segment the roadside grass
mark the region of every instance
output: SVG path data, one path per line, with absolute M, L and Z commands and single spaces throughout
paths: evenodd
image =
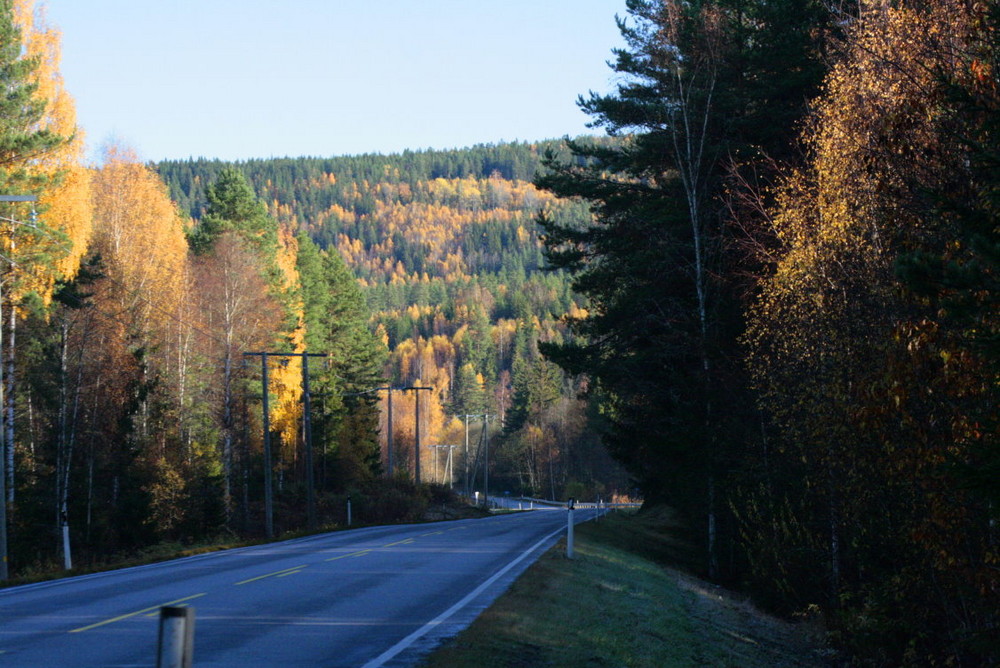
M 16 576 L 0 584 L 0 588 L 5 588 L 34 583 L 137 566 L 262 543 L 266 541 L 244 541 L 229 537 L 221 537 L 217 540 L 187 545 L 176 542 L 164 542 L 142 548 L 128 555 L 111 556 L 78 564 L 71 570 L 67 571 L 54 562 L 32 564 L 20 569 Z M 288 539 L 283 536 L 280 540 Z
M 566 559 L 564 539 L 545 554 L 465 630 L 439 648 L 421 664 L 427 668 L 462 666 L 490 668 L 618 666 L 663 668 L 697 666 L 784 667 L 810 667 L 826 665 L 813 630 L 759 613 L 746 601 L 663 564 L 684 564 L 691 556 L 691 549 L 673 538 L 674 516 L 666 509 L 635 515 L 613 515 L 575 527 L 574 560 Z
M 166 541 L 143 547 L 128 553 L 106 555 L 98 557 L 75 558 L 74 568 L 67 571 L 56 561 L 45 561 L 28 564 L 19 568 L 14 576 L 0 583 L 0 589 L 76 576 L 156 563 L 196 555 L 242 547 L 261 545 L 314 535 L 354 529 L 377 525 L 381 526 L 418 521 L 433 522 L 489 516 L 489 511 L 470 506 L 460 501 L 450 500 L 446 503 L 436 503 L 426 508 L 421 520 L 408 519 L 391 522 L 366 522 L 357 516 L 350 527 L 343 523 L 330 523 L 322 525 L 315 530 L 295 529 L 283 532 L 272 539 L 258 538 L 241 538 L 231 533 L 226 533 L 212 539 L 190 544 L 173 541 Z
M 427 667 L 465 666 L 492 667 L 548 666 L 692 666 L 705 660 L 699 638 L 685 611 L 685 595 L 674 578 L 659 565 L 607 540 L 612 536 L 630 535 L 627 519 L 613 516 L 575 527 L 574 560 L 566 559 L 564 539 L 551 549 L 465 631 L 434 653 L 426 662 Z

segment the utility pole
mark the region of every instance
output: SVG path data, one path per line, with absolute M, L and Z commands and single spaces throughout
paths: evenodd
M 0 581 L 5 581 L 9 578 L 8 563 L 7 508 L 7 496 L 6 481 L 8 473 L 6 469 L 7 465 L 6 447 L 14 448 L 14 443 L 6 444 L 3 426 L 0 423 Z M 36 202 L 38 197 L 34 195 L 0 195 L 0 202 Z M 2 292 L 3 278 L 0 275 L 0 351 L 3 347 L 2 307 L 3 299 Z M 2 363 L 0 365 L 0 412 L 5 407 L 4 398 L 4 384 Z M 15 264 L 12 258 L 2 258 L 7 260 L 10 265 L 12 271 Z
M 482 436 L 485 449 L 484 452 L 484 499 L 487 508 L 489 508 L 489 453 L 488 426 L 489 414 L 483 414 L 483 434 Z
M 354 394 L 358 395 L 373 392 L 387 391 L 388 395 L 387 414 L 387 477 L 391 478 L 393 474 L 394 466 L 393 402 L 392 395 L 394 390 L 398 390 L 401 388 L 394 388 L 390 386 L 375 388 Z
M 387 438 L 388 460 L 388 477 L 391 478 L 393 474 L 394 455 L 393 412 L 392 394 L 393 390 L 391 386 L 386 388 L 388 391 L 388 433 Z
M 393 427 L 393 415 L 392 392 L 397 391 L 403 392 L 410 391 L 416 391 L 415 428 L 416 441 L 415 446 L 415 480 L 419 485 L 420 479 L 420 410 L 419 391 L 432 391 L 433 387 L 422 387 L 412 386 L 395 388 L 389 386 L 375 388 L 359 393 L 364 394 L 372 392 L 388 391 L 388 434 L 387 438 L 388 456 L 388 474 L 390 478 L 393 472 L 394 458 Z
M 419 485 L 421 480 L 420 466 L 421 444 L 421 434 L 420 427 L 421 423 L 420 416 L 420 391 L 430 391 L 434 388 L 426 387 L 411 386 L 403 389 L 416 391 L 415 416 L 415 466 L 414 471 L 415 479 L 415 483 Z
M 463 416 L 465 419 L 465 461 L 464 496 L 468 499 L 471 495 L 471 486 L 469 460 L 469 418 L 484 417 L 484 414 L 466 414 Z
M 269 413 L 269 390 L 267 357 L 269 353 L 263 352 L 257 353 L 243 353 L 248 356 L 257 355 L 261 356 L 262 370 L 262 402 L 263 424 L 264 472 L 265 535 L 268 539 L 273 538 L 273 503 L 270 432 Z
M 327 354 L 309 353 L 304 351 L 299 353 L 245 352 L 246 356 L 261 356 L 262 363 L 264 427 L 265 485 L 265 519 L 267 538 L 273 538 L 273 496 L 271 486 L 271 459 L 268 398 L 269 390 L 267 382 L 267 357 L 289 358 L 302 357 L 302 377 L 304 400 L 304 429 L 307 501 L 307 525 L 310 530 L 316 529 L 316 515 L 311 418 L 311 404 L 308 374 L 308 357 L 327 357 Z
M 440 478 L 440 484 L 442 484 L 446 475 L 449 479 L 449 488 L 452 488 L 452 480 L 451 476 L 452 470 L 452 451 L 459 446 L 444 444 L 438 444 L 429 446 L 431 448 L 440 450 L 446 448 L 448 449 L 446 460 Z M 435 456 L 434 461 L 434 479 L 438 481 L 438 464 L 439 456 Z
M 309 354 L 302 352 L 302 372 L 304 399 L 304 413 L 303 417 L 305 432 L 307 483 L 307 525 L 309 530 L 315 530 L 317 525 L 315 494 L 312 435 L 310 389 L 309 385 L 308 364 Z

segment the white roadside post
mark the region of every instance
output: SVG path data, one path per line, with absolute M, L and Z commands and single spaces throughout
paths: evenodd
M 348 494 L 347 501 L 347 525 L 349 528 L 352 524 L 352 511 L 351 498 Z
M 574 513 L 574 499 L 570 498 L 568 501 L 567 510 L 567 542 L 566 555 L 568 559 L 574 559 L 574 523 L 573 519 Z
M 159 642 L 156 668 L 191 668 L 193 664 L 193 639 L 195 618 L 194 609 L 190 607 L 165 607 L 160 608 Z
M 63 547 L 64 569 L 68 571 L 73 569 L 72 562 L 69 528 L 68 519 L 65 506 L 64 505 L 61 515 L 62 543 Z

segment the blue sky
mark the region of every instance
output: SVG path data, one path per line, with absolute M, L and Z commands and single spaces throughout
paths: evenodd
M 613 17 L 626 11 L 622 0 L 40 0 L 47 9 L 48 20 L 63 31 L 63 73 L 67 89 L 76 100 L 79 121 L 92 152 L 112 136 L 134 147 L 144 159 L 203 157 L 231 160 L 285 156 L 329 156 L 429 148 L 451 148 L 509 140 L 535 140 L 587 133 L 587 117 L 576 107 L 577 96 L 590 90 L 608 92 L 615 76 L 606 64 L 613 48 L 622 44 Z

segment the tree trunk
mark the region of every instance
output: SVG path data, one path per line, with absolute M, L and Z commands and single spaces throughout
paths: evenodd
M 692 92 L 681 68 L 675 70 L 676 97 L 682 102 L 674 106 L 671 131 L 676 162 L 684 189 L 689 213 L 693 247 L 694 287 L 697 304 L 699 331 L 699 354 L 702 368 L 705 400 L 705 443 L 712 443 L 715 439 L 708 437 L 711 429 L 709 394 L 711 368 L 708 347 L 706 252 L 706 233 L 700 205 L 708 185 L 702 175 L 706 165 L 714 165 L 714 157 L 705 156 L 717 73 L 710 61 L 707 65 L 704 107 L 697 110 L 689 97 Z M 710 447 L 707 457 L 708 475 L 708 568 L 710 580 L 717 576 L 715 488 L 714 470 L 715 449 Z M 696 65 L 691 76 L 693 82 L 699 70 Z
M 228 349 L 224 361 L 224 403 L 223 426 L 223 446 L 222 451 L 224 475 L 224 501 L 226 521 L 230 524 L 232 513 L 232 442 L 233 438 L 232 383 L 232 366 L 231 353 Z
M 5 432 L 6 456 L 7 496 L 8 503 L 13 504 L 15 497 L 15 474 L 14 470 L 15 454 L 15 403 L 14 394 L 15 384 L 16 318 L 16 311 L 13 304 L 11 304 L 9 319 L 8 347 L 6 363 L 6 389 L 5 404 L 3 408 L 5 415 Z
M 834 472 L 831 466 L 828 473 L 829 493 L 829 530 L 830 552 L 830 604 L 835 610 L 839 605 L 839 596 L 841 565 L 839 520 L 839 505 L 837 497 L 837 489 Z

